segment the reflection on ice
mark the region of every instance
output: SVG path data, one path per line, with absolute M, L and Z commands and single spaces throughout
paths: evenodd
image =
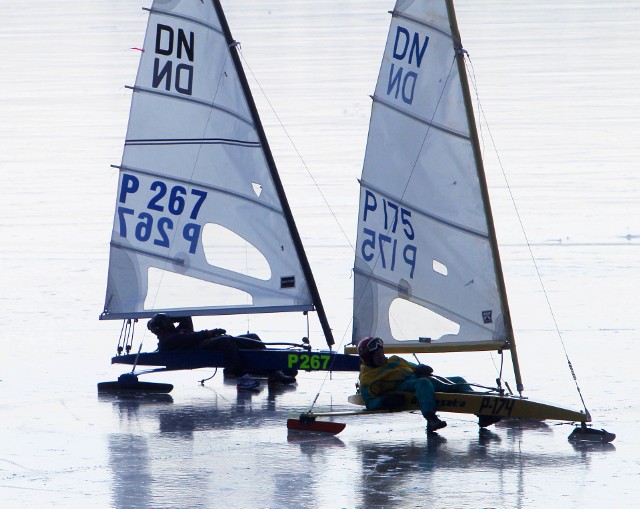
M 109 462 L 113 479 L 113 503 L 115 507 L 138 509 L 148 508 L 151 500 L 152 484 L 151 463 L 149 458 L 148 441 L 146 437 L 127 434 L 113 434 L 108 438 Z
M 302 381 L 298 389 L 287 387 L 257 392 L 236 391 L 234 383 L 212 380 L 210 387 L 195 391 L 187 403 L 173 398 L 100 398 L 101 404 L 110 404 L 121 431 L 108 435 L 109 463 L 113 478 L 114 499 L 119 507 L 212 507 L 220 497 L 232 497 L 244 508 L 259 499 L 264 507 L 289 507 L 290 501 L 296 496 L 296 507 L 351 507 L 348 501 L 359 500 L 357 507 L 407 507 L 419 500 L 427 506 L 441 507 L 451 503 L 450 486 L 456 485 L 475 492 L 477 506 L 527 507 L 531 487 L 544 478 L 590 472 L 592 454 L 615 451 L 614 447 L 549 447 L 558 437 L 550 423 L 508 420 L 486 429 L 478 429 L 476 423 L 467 419 L 450 419 L 450 426 L 440 435 L 427 435 L 418 415 L 404 414 L 381 418 L 353 419 L 340 437 L 286 432 L 285 423 L 290 411 L 308 399 L 309 382 Z M 176 496 L 180 503 L 167 504 L 167 496 Z M 561 487 L 552 483 L 548 489 L 557 495 Z M 155 496 L 162 492 L 162 502 Z

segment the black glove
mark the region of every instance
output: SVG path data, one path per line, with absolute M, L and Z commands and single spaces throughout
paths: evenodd
M 414 371 L 415 375 L 419 378 L 426 378 L 432 375 L 433 374 L 433 370 L 430 366 L 421 364 L 420 364 L 415 367 Z
M 211 338 L 213 338 L 226 334 L 226 330 L 221 328 L 215 328 L 217 329 L 210 330 L 208 331 Z

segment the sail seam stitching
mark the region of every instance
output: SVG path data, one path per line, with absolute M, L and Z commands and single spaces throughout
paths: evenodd
M 183 266 L 186 264 L 184 259 L 168 257 L 161 254 L 155 253 L 130 246 L 125 245 L 115 241 L 111 241 L 110 244 L 113 247 L 121 249 L 126 251 L 130 251 L 155 258 L 165 261 L 170 261 L 171 263 Z
M 179 96 L 157 90 L 154 90 L 138 86 L 126 86 L 124 87 L 140 93 L 147 93 L 161 96 L 177 100 L 181 100 L 200 105 L 226 113 L 249 125 L 253 128 L 254 126 L 252 121 L 235 112 L 211 102 L 200 100 L 190 97 Z
M 125 145 L 136 145 L 140 146 L 145 145 L 177 145 L 181 144 L 185 145 L 196 144 L 206 144 L 211 145 L 220 144 L 236 146 L 241 146 L 258 148 L 262 145 L 258 142 L 255 142 L 243 140 L 216 138 L 177 138 L 173 139 L 131 139 L 125 141 Z

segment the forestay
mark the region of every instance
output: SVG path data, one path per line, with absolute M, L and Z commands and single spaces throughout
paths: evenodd
M 455 48 L 461 46 L 454 39 L 445 0 L 400 1 L 395 6 L 374 97 L 361 185 L 355 266 L 353 343 L 369 335 L 383 337 L 386 351 L 458 350 L 500 349 L 506 346 L 508 336 L 504 309 L 507 303 L 500 290 L 501 274 L 481 161 L 478 154 L 474 155 L 473 117 L 458 67 Z
M 151 9 L 132 100 L 129 122 L 120 171 L 109 263 L 108 284 L 103 318 L 147 317 L 158 311 L 199 315 L 309 310 L 315 308 L 308 276 L 300 258 L 302 249 L 293 225 L 266 141 L 234 45 L 217 1 L 155 0 Z M 250 250 L 262 265 L 258 272 L 243 269 L 243 261 Z M 232 241 L 242 244 L 237 253 L 231 252 Z M 166 299 L 162 300 L 161 293 L 166 288 Z

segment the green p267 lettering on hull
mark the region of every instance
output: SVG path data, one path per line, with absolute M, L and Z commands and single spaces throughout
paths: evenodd
M 287 367 L 292 369 L 309 370 L 326 370 L 331 356 L 327 354 L 289 354 L 288 357 Z

